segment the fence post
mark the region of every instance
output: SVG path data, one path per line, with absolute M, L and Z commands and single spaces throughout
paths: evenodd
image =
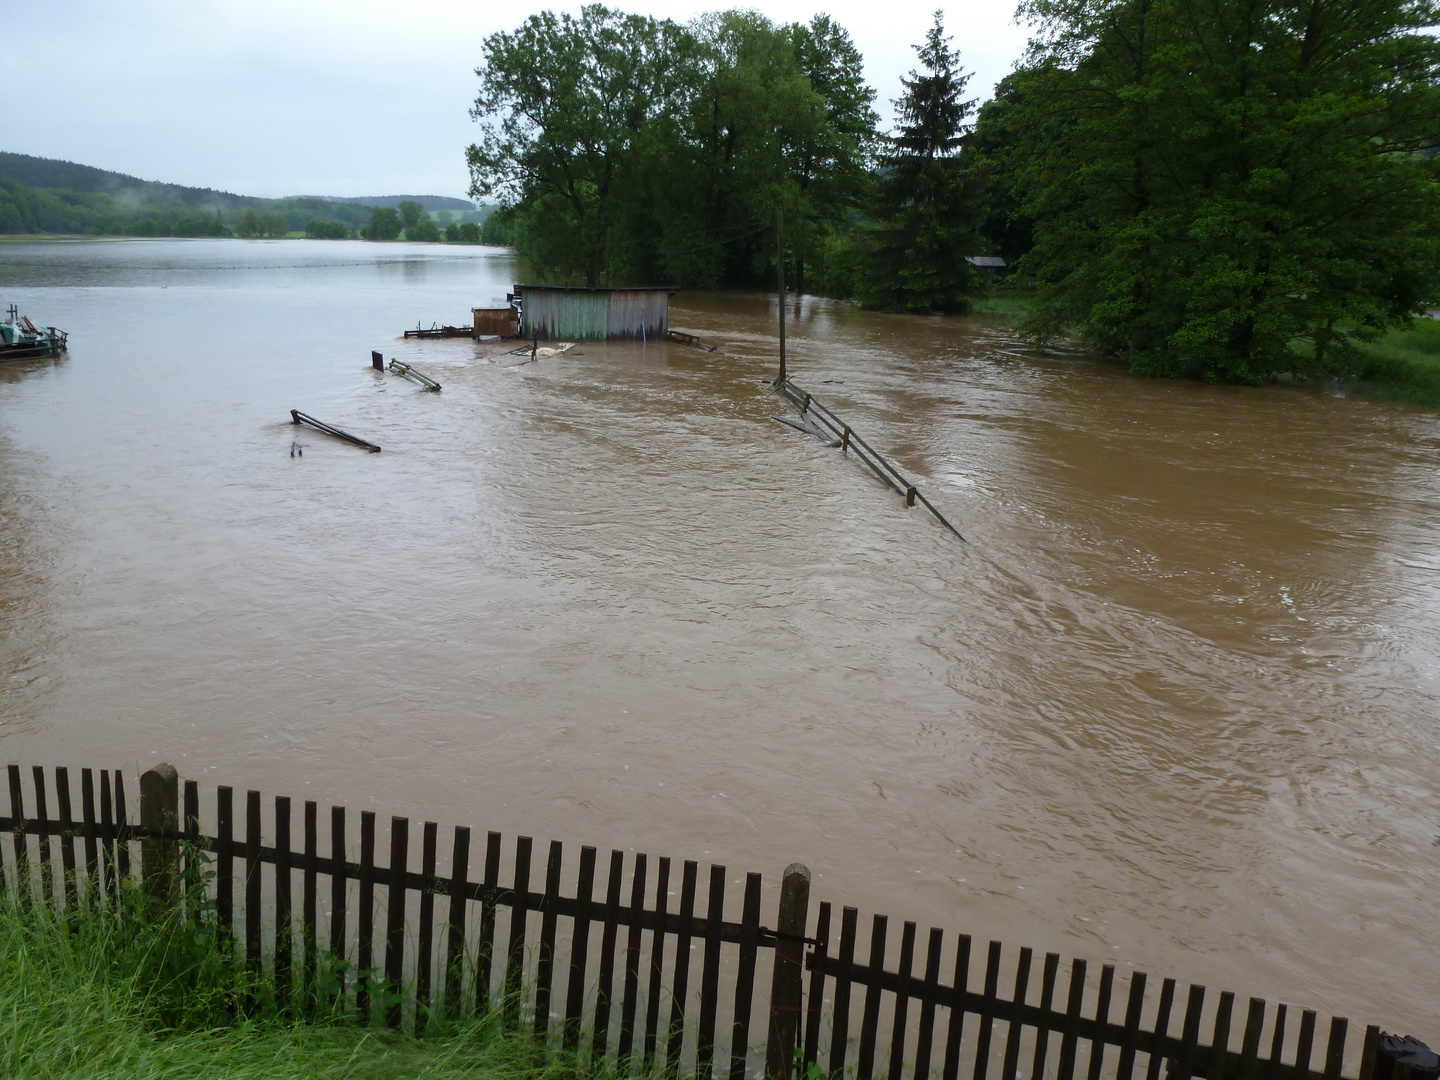
M 178 804 L 179 800 L 178 773 L 172 765 L 162 763 L 143 773 L 140 779 L 140 825 L 147 835 L 142 836 L 142 881 L 148 895 L 172 902 L 176 895 L 177 842 L 175 838 L 148 835 L 149 830 L 178 832 L 179 822 Z
M 807 867 L 796 862 L 787 867 L 783 877 L 777 925 L 777 933 L 770 1005 L 765 1074 L 768 1080 L 790 1080 L 802 1006 L 802 990 L 805 934 L 807 927 L 811 874 Z

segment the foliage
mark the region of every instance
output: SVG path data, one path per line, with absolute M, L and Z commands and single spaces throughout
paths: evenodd
M 407 240 L 437 242 L 441 241 L 441 235 L 439 227 L 433 220 L 426 218 L 406 228 L 405 235 Z
M 334 220 L 318 219 L 312 219 L 306 224 L 305 231 L 306 237 L 312 239 L 335 239 L 342 240 L 347 238 L 348 232 L 343 223 Z
M 427 216 L 422 205 L 418 202 L 410 200 L 402 200 L 397 207 L 402 225 L 407 230 L 414 227 Z
M 398 239 L 401 229 L 401 220 L 396 210 L 388 207 L 377 207 L 372 209 L 369 223 L 362 230 L 362 236 L 367 240 L 385 241 Z
M 244 211 L 235 234 L 244 238 L 253 238 L 261 235 L 259 218 L 254 208 L 248 208 Z
M 273 238 L 282 238 L 287 236 L 290 230 L 286 215 L 280 212 L 271 211 L 259 214 L 258 223 L 260 235 Z
M 225 1077 L 248 1080 L 280 1076 L 388 1080 L 423 1076 L 440 1080 L 570 1080 L 579 1073 L 573 1058 L 548 1053 L 528 1039 L 502 1035 L 493 1020 L 433 1021 L 422 1039 L 356 1024 L 348 1015 L 324 1012 L 304 1019 L 285 1013 L 265 982 L 252 979 L 214 935 L 213 908 L 192 887 L 187 908 L 195 916 L 178 921 L 157 911 L 137 889 L 126 888 L 121 912 L 90 909 L 60 917 L 37 905 L 21 910 L 9 898 L 0 898 L 0 1015 L 5 1016 L 5 1037 L 0 1042 L 0 1074 L 15 1080 L 57 1080 L 74 1077 L 119 1080 L 135 1077 Z
M 778 26 L 752 10 L 706 14 L 688 27 L 590 5 L 576 18 L 544 11 L 513 32 L 488 37 L 472 116 L 482 124 L 482 138 L 468 150 L 473 196 L 498 196 L 505 210 L 486 242 L 513 242 L 549 277 L 597 284 L 604 276 L 702 285 L 767 280 L 773 275 L 775 217 L 785 214 L 801 274 L 810 252 L 823 247 L 864 188 L 874 140 L 873 94 L 860 77 L 860 57 L 845 31 L 823 15 L 807 25 Z
M 994 115 L 1008 126 L 1010 178 L 1023 193 L 1023 213 L 1033 224 L 1034 246 L 1021 265 L 1040 285 L 1030 330 L 1039 336 L 1069 327 L 1125 358 L 1136 372 L 1255 382 L 1281 371 L 1325 372 L 1363 341 L 1414 312 L 1440 285 L 1440 200 L 1433 149 L 1440 115 L 1440 43 L 1428 32 L 1440 13 L 1434 0 L 1311 0 L 1297 5 L 1264 0 L 1025 0 L 1021 13 L 1042 27 L 1025 65 L 1010 82 L 1011 100 Z
M 876 223 L 868 232 L 858 294 L 865 305 L 900 311 L 963 311 L 982 284 L 964 257 L 980 253 L 974 174 L 960 154 L 975 101 L 963 97 L 971 75 L 963 72 L 943 25 L 943 12 L 937 11 L 923 45 L 915 47 L 922 67 L 902 80 L 903 96 L 895 102 L 899 121 L 898 130 L 883 161 L 875 208 Z
M 455 243 L 478 244 L 482 242 L 481 235 L 481 227 L 472 221 L 449 225 L 445 232 L 445 241 Z
M 1371 396 L 1395 399 L 1440 409 L 1440 322 L 1422 317 L 1406 327 L 1393 329 L 1380 338 L 1360 344 L 1340 362 L 1341 385 Z

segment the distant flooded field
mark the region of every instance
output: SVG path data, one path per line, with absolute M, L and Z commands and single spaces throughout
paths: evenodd
M 0 750 L 8 762 L 136 769 L 169 759 L 189 778 L 427 819 L 761 870 L 772 889 L 791 860 L 813 868 L 818 899 L 1340 1014 L 1440 1042 L 1440 470 L 1440 414 L 1322 392 L 1145 381 L 1081 352 L 1034 353 L 993 321 L 875 315 L 808 298 L 790 310 L 791 374 L 903 469 L 972 543 L 964 545 L 840 453 L 773 421 L 774 297 L 679 293 L 670 318 L 728 355 L 662 343 L 583 343 L 565 355 L 522 365 L 464 339 L 401 341 L 406 326 L 459 322 L 509 292 L 519 271 L 506 251 L 294 240 L 0 244 L 0 302 L 71 333 L 65 359 L 0 367 Z M 414 364 L 445 385 L 438 395 L 368 365 L 372 348 Z M 289 423 L 294 407 L 384 446 L 376 455 Z

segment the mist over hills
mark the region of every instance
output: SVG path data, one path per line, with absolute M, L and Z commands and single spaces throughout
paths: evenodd
M 283 199 L 269 199 L 240 195 L 217 189 L 192 187 L 142 179 L 134 176 L 67 161 L 0 151 L 0 179 L 29 187 L 87 193 L 102 193 L 138 206 L 148 203 L 180 203 L 200 209 L 227 210 L 268 207 L 273 204 L 294 201 L 339 203 L 367 207 L 396 207 L 404 200 L 419 202 L 426 210 L 474 211 L 476 205 L 465 199 L 434 195 L 395 195 L 348 197 L 317 195 L 290 196 Z

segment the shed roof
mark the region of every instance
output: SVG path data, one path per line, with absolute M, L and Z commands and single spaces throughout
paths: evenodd
M 1003 257 L 997 256 L 974 256 L 972 257 L 966 257 L 966 261 L 971 265 L 984 268 L 1002 268 L 1007 265 Z
M 672 295 L 680 291 L 678 287 L 665 285 L 653 286 L 608 286 L 604 287 L 541 285 L 522 285 L 515 286 L 519 290 L 538 290 L 584 292 L 599 293 L 622 292 L 665 292 Z

